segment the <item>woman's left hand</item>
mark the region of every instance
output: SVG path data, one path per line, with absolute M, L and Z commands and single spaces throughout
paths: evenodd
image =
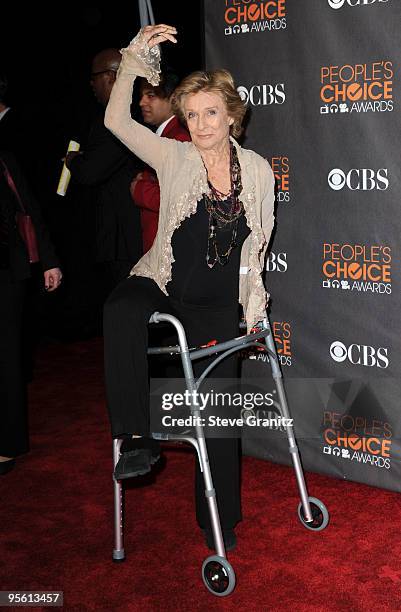
M 62 278 L 62 273 L 60 268 L 52 268 L 44 272 L 44 282 L 46 291 L 50 292 L 55 290 L 60 286 Z
M 142 30 L 142 34 L 150 49 L 151 48 L 167 40 L 168 40 L 176 44 L 177 40 L 174 35 L 178 33 L 175 27 L 164 24 L 154 25 L 145 26 Z

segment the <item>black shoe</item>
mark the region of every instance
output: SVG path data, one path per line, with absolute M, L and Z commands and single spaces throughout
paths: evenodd
M 161 451 L 160 445 L 159 441 L 152 438 L 146 437 L 139 437 L 135 438 L 127 438 L 123 440 L 120 451 L 121 453 L 125 453 L 131 451 L 139 449 L 149 449 L 151 453 L 151 465 L 155 464 L 159 460 Z
M 234 529 L 223 529 L 223 539 L 226 551 L 230 551 L 236 548 L 237 543 L 237 539 Z M 215 550 L 215 544 L 212 531 L 211 529 L 204 529 L 203 531 L 205 539 L 207 545 L 210 550 Z
M 15 466 L 16 462 L 14 458 L 13 458 L 6 461 L 4 461 L 0 462 L 0 475 L 4 475 L 11 471 Z
M 114 472 L 114 477 L 118 480 L 125 479 L 146 474 L 151 470 L 151 466 L 155 464 L 160 458 L 160 446 L 157 441 L 149 438 L 141 437 L 139 438 L 132 438 L 124 440 L 121 449 L 121 455 Z
M 135 449 L 135 450 L 124 452 L 121 455 L 114 472 L 114 476 L 116 480 L 120 480 L 146 474 L 151 471 L 151 451 L 148 449 Z

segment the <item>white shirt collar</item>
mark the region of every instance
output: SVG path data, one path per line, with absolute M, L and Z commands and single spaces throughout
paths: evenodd
M 168 124 L 174 117 L 176 115 L 172 115 L 170 118 L 165 121 L 157 128 L 156 132 L 157 136 L 158 134 L 160 137 L 165 128 Z
M 0 121 L 10 109 L 10 107 L 7 107 L 7 108 L 0 112 Z

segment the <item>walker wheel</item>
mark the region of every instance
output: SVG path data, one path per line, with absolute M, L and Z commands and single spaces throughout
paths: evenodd
M 232 592 L 236 584 L 235 573 L 230 563 L 225 558 L 215 555 L 205 559 L 202 566 L 202 574 L 203 580 L 208 590 L 213 594 L 220 597 L 226 596 Z
M 309 497 L 309 499 L 313 521 L 311 522 L 306 521 L 304 514 L 302 503 L 300 501 L 298 508 L 298 516 L 302 524 L 308 529 L 314 531 L 320 531 L 326 528 L 328 524 L 329 520 L 329 514 L 327 509 L 323 502 L 318 499 L 313 497 Z

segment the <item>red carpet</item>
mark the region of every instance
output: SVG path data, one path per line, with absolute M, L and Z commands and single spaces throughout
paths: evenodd
M 399 494 L 311 474 L 307 475 L 310 494 L 322 499 L 330 510 L 331 522 L 325 531 L 317 533 L 306 530 L 297 519 L 298 500 L 292 469 L 249 458 L 243 461 L 243 522 L 237 529 L 239 545 L 229 556 L 237 575 L 237 588 L 227 599 L 219 599 L 208 593 L 202 582 L 200 567 L 208 553 L 195 523 L 192 492 L 193 456 L 183 449 L 166 450 L 166 466 L 159 470 L 156 480 L 140 488 L 131 480 L 126 496 L 126 563 L 112 563 L 112 504 L 111 449 L 102 382 L 102 348 L 100 340 L 66 346 L 56 345 L 40 350 L 35 380 L 31 387 L 31 453 L 18 461 L 17 469 L 0 479 L 1 524 L 0 586 L 2 590 L 64 590 L 64 610 L 128 611 L 227 610 L 319 612 L 377 610 L 381 612 L 401 610 L 401 515 Z

